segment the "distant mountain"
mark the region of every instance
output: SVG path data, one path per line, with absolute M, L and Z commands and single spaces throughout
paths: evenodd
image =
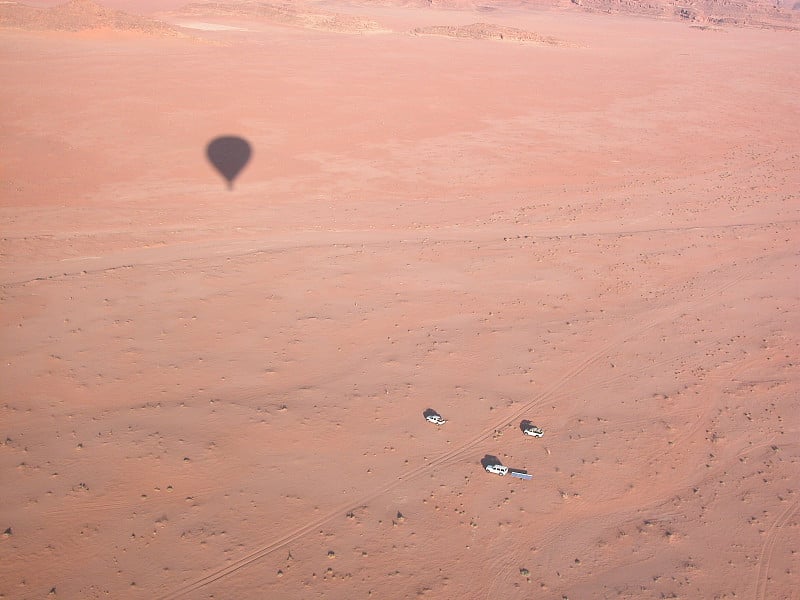
M 177 36 L 181 35 L 178 29 L 164 22 L 107 8 L 92 0 L 71 0 L 66 3 L 45 9 L 36 8 L 15 2 L 0 3 L 0 27 L 8 27 L 27 30 L 42 30 L 75 32 L 88 30 L 107 29 L 136 32 L 149 35 L 168 36 Z
M 588 11 L 649 16 L 657 18 L 683 20 L 704 25 L 726 25 L 775 28 L 782 29 L 800 29 L 800 2 L 780 0 L 569 0 L 571 4 Z
M 600 13 L 625 14 L 672 20 L 682 20 L 702 25 L 724 25 L 777 28 L 782 29 L 800 29 L 800 0 L 351 0 L 364 6 L 399 6 L 438 9 L 469 9 L 487 13 L 504 8 L 556 8 Z
M 435 9 L 470 9 L 487 14 L 505 8 L 555 8 L 563 10 L 642 16 L 653 18 L 684 21 L 699 26 L 737 26 L 800 30 L 800 0 L 349 0 L 349 5 L 376 6 L 400 6 Z M 0 26 L 29 30 L 76 31 L 107 29 L 170 37 L 182 35 L 180 28 L 161 21 L 108 8 L 93 0 L 70 0 L 62 4 L 46 9 L 32 7 L 19 2 L 0 1 Z M 366 18 L 321 10 L 317 3 L 308 1 L 280 2 L 245 0 L 229 0 L 225 2 L 192 2 L 177 12 L 183 15 L 206 16 L 251 17 L 263 18 L 282 25 L 341 32 L 361 33 L 381 30 L 378 24 Z M 441 32 L 435 34 L 475 37 L 499 37 L 499 32 L 465 31 Z M 503 32 L 503 39 L 519 37 L 516 32 Z

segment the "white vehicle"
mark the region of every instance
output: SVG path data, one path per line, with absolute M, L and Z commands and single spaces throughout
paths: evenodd
M 485 470 L 490 473 L 496 474 L 502 476 L 506 475 L 508 472 L 508 467 L 502 465 L 496 464 L 488 464 L 485 466 Z
M 531 424 L 524 428 L 523 433 L 527 435 L 540 438 L 544 433 L 543 429 Z
M 442 425 L 446 423 L 446 420 L 441 417 L 440 415 L 436 414 L 430 414 L 425 417 L 428 422 L 438 425 Z

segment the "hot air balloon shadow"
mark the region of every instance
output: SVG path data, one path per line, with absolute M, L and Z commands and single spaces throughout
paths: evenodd
M 206 149 L 206 154 L 209 161 L 214 167 L 227 181 L 228 189 L 232 190 L 234 180 L 250 160 L 252 153 L 251 145 L 243 138 L 236 136 L 221 136 L 211 140 Z

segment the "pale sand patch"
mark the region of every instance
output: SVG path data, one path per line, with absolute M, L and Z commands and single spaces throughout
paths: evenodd
M 186 28 L 208 31 L 251 31 L 250 29 L 234 26 L 225 25 L 217 23 L 201 22 L 191 21 L 187 22 L 183 21 L 177 21 L 173 24 Z

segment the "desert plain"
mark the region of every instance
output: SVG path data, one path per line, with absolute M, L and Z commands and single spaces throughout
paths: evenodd
M 0 5 L 0 483 L 0 598 L 434 599 L 737 598 L 800 599 L 800 73 L 798 28 L 588 10 L 579 3 L 423 2 L 205 3 L 110 1 Z M 219 135 L 242 136 L 253 154 L 229 190 L 204 153 Z M 534 476 L 529 482 L 483 471 L 486 455 Z M 545 429 L 540 440 L 521 434 L 524 418 Z M 431 407 L 448 421 L 436 427 L 421 416 Z

